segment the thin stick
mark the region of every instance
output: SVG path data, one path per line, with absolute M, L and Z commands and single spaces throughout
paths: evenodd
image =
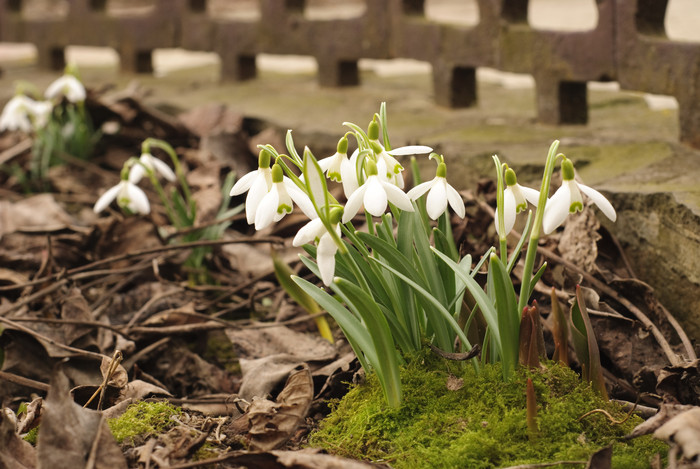
M 51 387 L 47 384 L 17 375 L 4 371 L 0 371 L 0 379 L 14 383 L 23 386 L 31 388 L 40 390 L 44 392 L 48 392 Z

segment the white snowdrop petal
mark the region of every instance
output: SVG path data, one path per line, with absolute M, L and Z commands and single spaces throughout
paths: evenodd
M 616 219 L 616 212 L 614 208 L 610 202 L 598 191 L 588 186 L 579 183 L 578 186 L 580 190 L 594 202 L 607 218 L 614 222 Z
M 172 169 L 164 162 L 156 158 L 152 158 L 152 164 L 154 165 L 156 172 L 160 174 L 167 180 L 172 182 L 176 180 L 176 176 Z
M 137 213 L 146 214 L 150 213 L 150 205 L 147 197 L 144 191 L 137 186 L 131 183 L 126 182 L 126 194 L 129 200 L 128 207 L 132 212 Z
M 386 151 L 391 155 L 397 156 L 423 154 L 430 153 L 433 149 L 430 147 L 422 145 L 410 145 L 396 148 L 392 150 Z
M 367 187 L 364 196 L 363 201 L 365 209 L 372 215 L 376 217 L 380 217 L 386 211 L 388 198 L 387 191 L 383 190 L 387 187 L 383 185 L 378 176 L 371 176 L 366 183 Z M 387 182 L 383 184 L 389 185 Z
M 329 286 L 332 281 L 334 276 L 335 266 L 335 254 L 337 250 L 337 246 L 329 234 L 325 233 L 319 240 L 317 252 L 317 264 L 319 268 L 321 278 L 325 286 Z
M 317 238 L 321 236 L 325 233 L 325 228 L 320 218 L 312 219 L 307 223 L 298 231 L 293 240 L 292 245 L 296 247 L 313 242 Z
M 520 190 L 528 202 L 535 206 L 537 206 L 539 202 L 540 192 L 534 189 L 527 187 L 519 185 Z
M 562 224 L 568 215 L 571 202 L 571 194 L 568 185 L 563 184 L 547 202 L 543 218 L 543 223 L 542 227 L 545 234 L 549 234 Z
M 447 193 L 447 198 L 449 203 L 453 210 L 460 218 L 464 218 L 465 214 L 465 206 L 461 196 L 456 189 L 455 189 L 448 183 L 446 187 Z
M 258 205 L 254 215 L 255 229 L 258 230 L 264 229 L 272 223 L 274 218 L 277 213 L 277 209 L 279 204 L 279 195 L 276 186 L 263 196 Z
M 99 213 L 106 209 L 117 196 L 122 187 L 121 183 L 112 187 L 106 191 L 103 195 L 99 197 L 93 209 L 94 213 Z
M 343 214 L 342 219 L 342 223 L 346 223 L 353 219 L 358 212 L 363 203 L 364 195 L 367 189 L 367 185 L 365 184 L 357 188 L 349 197 L 346 203 Z
M 284 186 L 292 201 L 296 203 L 308 218 L 313 219 L 318 217 L 314 206 L 307 194 L 297 187 L 291 179 L 285 177 L 283 181 Z M 322 203 L 322 198 L 316 203 Z
M 444 213 L 447 207 L 447 196 L 444 178 L 440 178 L 443 179 L 437 181 L 430 190 L 426 199 L 426 208 L 428 216 L 433 220 L 437 220 L 442 213 Z
M 254 178 L 252 183 L 249 188 L 245 203 L 246 209 L 246 217 L 248 224 L 254 224 L 256 213 L 261 202 L 264 196 L 269 193 L 268 187 L 264 177 L 262 174 L 258 174 L 256 178 Z
M 130 183 L 136 184 L 140 182 L 142 178 L 145 174 L 145 168 L 139 164 L 135 164 L 130 168 L 128 179 Z
M 433 180 L 424 182 L 414 187 L 408 191 L 407 195 L 411 200 L 415 200 L 419 198 L 431 189 L 432 185 L 436 182 L 434 178 Z
M 402 210 L 407 211 L 414 211 L 411 201 L 407 195 L 400 189 L 396 186 L 390 183 L 386 182 L 381 182 L 382 186 L 387 197 L 390 202 Z
M 504 223 L 505 235 L 508 235 L 513 229 L 516 217 L 516 201 L 513 192 L 506 189 L 504 192 Z
M 232 196 L 240 195 L 250 189 L 253 183 L 260 174 L 259 170 L 255 170 L 250 172 L 246 174 L 237 181 L 232 188 L 229 195 Z

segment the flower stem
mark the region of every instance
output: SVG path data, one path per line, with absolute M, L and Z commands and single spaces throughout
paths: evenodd
M 539 201 L 536 209 L 535 218 L 530 234 L 524 268 L 518 304 L 518 310 L 520 314 L 527 305 L 529 299 L 534 265 L 538 243 L 544 215 L 544 211 L 547 201 L 552 175 L 556 161 L 559 156 L 557 153 L 560 141 L 556 140 L 551 144 L 548 154 L 543 175 L 540 191 Z

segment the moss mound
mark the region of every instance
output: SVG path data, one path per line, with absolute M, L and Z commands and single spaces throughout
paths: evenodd
M 124 413 L 119 417 L 108 421 L 109 426 L 112 433 L 118 443 L 127 443 L 136 444 L 137 440 L 145 439 L 146 436 L 162 433 L 175 424 L 171 417 L 181 414 L 181 409 L 172 405 L 165 401 L 147 402 L 141 401 L 130 405 Z
M 372 373 L 365 383 L 353 388 L 335 407 L 331 414 L 311 437 L 310 444 L 343 457 L 389 463 L 395 468 L 487 468 L 557 461 L 586 461 L 594 451 L 613 444 L 613 467 L 636 469 L 649 466 L 649 460 L 657 453 L 667 454 L 666 445 L 649 437 L 638 438 L 628 442 L 620 439 L 642 421 L 634 416 L 622 424 L 613 424 L 601 412 L 580 418 L 593 409 L 604 409 L 619 421 L 627 415 L 618 405 L 603 401 L 571 369 L 551 363 L 542 371 L 521 371 L 509 382 L 503 382 L 499 365 L 485 365 L 478 376 L 472 367 L 431 357 L 415 360 L 401 371 L 405 401 L 399 409 L 392 409 L 387 406 L 376 376 Z M 527 430 L 525 389 L 527 377 L 532 378 L 538 403 L 538 433 L 530 437 Z

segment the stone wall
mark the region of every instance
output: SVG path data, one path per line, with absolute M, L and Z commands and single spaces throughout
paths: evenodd
M 0 42 L 29 42 L 37 45 L 39 66 L 58 70 L 64 66 L 64 49 L 70 45 L 113 47 L 118 52 L 124 71 L 151 72 L 153 49 L 179 47 L 190 50 L 215 52 L 220 56 L 222 80 L 248 80 L 256 77 L 255 57 L 261 53 L 307 55 L 317 59 L 319 83 L 323 86 L 350 86 L 359 84 L 358 59 L 410 58 L 431 63 L 436 103 L 449 107 L 469 107 L 477 100 L 476 68 L 483 67 L 533 75 L 536 85 L 538 120 L 551 124 L 585 124 L 588 118 L 587 81 L 617 81 L 623 89 L 675 96 L 679 104 L 680 140 L 700 149 L 700 44 L 668 40 L 663 23 L 669 0 L 596 0 L 598 24 L 589 31 L 568 32 L 536 30 L 527 23 L 528 0 L 477 0 L 480 21 L 474 27 L 433 22 L 425 17 L 425 0 L 367 0 L 358 16 L 336 19 L 313 19 L 304 15 L 306 0 L 248 0 L 260 13 L 251 19 L 213 13 L 207 0 L 130 0 L 123 12 L 108 8 L 107 0 L 64 0 L 41 14 L 27 15 L 26 0 L 0 0 Z

